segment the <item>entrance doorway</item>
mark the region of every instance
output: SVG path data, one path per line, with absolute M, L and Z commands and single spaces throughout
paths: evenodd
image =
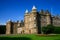
M 30 35 L 31 34 L 31 30 L 29 30 Z

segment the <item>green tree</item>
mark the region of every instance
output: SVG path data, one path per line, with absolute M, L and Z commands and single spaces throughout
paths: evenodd
M 0 25 L 0 34 L 5 34 L 6 30 L 6 25 Z
M 44 26 L 42 30 L 45 34 L 49 34 L 54 32 L 54 26 L 52 25 L 46 25 L 48 26 Z

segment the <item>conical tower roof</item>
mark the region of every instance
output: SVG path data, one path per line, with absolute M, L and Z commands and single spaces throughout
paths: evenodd
M 36 9 L 36 8 L 33 4 L 32 10 Z
M 25 15 L 28 15 L 28 10 L 26 8 Z
M 28 13 L 28 10 L 26 9 L 25 13 Z

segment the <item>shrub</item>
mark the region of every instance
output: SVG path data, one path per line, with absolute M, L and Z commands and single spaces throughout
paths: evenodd
M 60 27 L 55 27 L 54 32 L 56 34 L 60 34 Z

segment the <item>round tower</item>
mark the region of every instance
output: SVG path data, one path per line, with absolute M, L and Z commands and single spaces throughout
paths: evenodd
M 6 34 L 11 34 L 11 31 L 12 21 L 11 22 L 10 18 L 6 24 Z
M 28 10 L 25 11 L 24 22 L 27 23 L 28 21 L 28 19 L 29 15 Z
M 28 27 L 29 17 L 29 13 L 27 9 L 26 8 L 24 19 L 24 23 L 25 29 L 25 33 L 28 33 Z
M 38 20 L 37 16 L 38 14 L 37 9 L 34 5 L 32 8 L 32 11 L 30 12 L 29 19 L 29 33 L 33 33 L 34 34 L 38 33 L 37 30 L 38 30 L 37 27 L 37 18 Z

